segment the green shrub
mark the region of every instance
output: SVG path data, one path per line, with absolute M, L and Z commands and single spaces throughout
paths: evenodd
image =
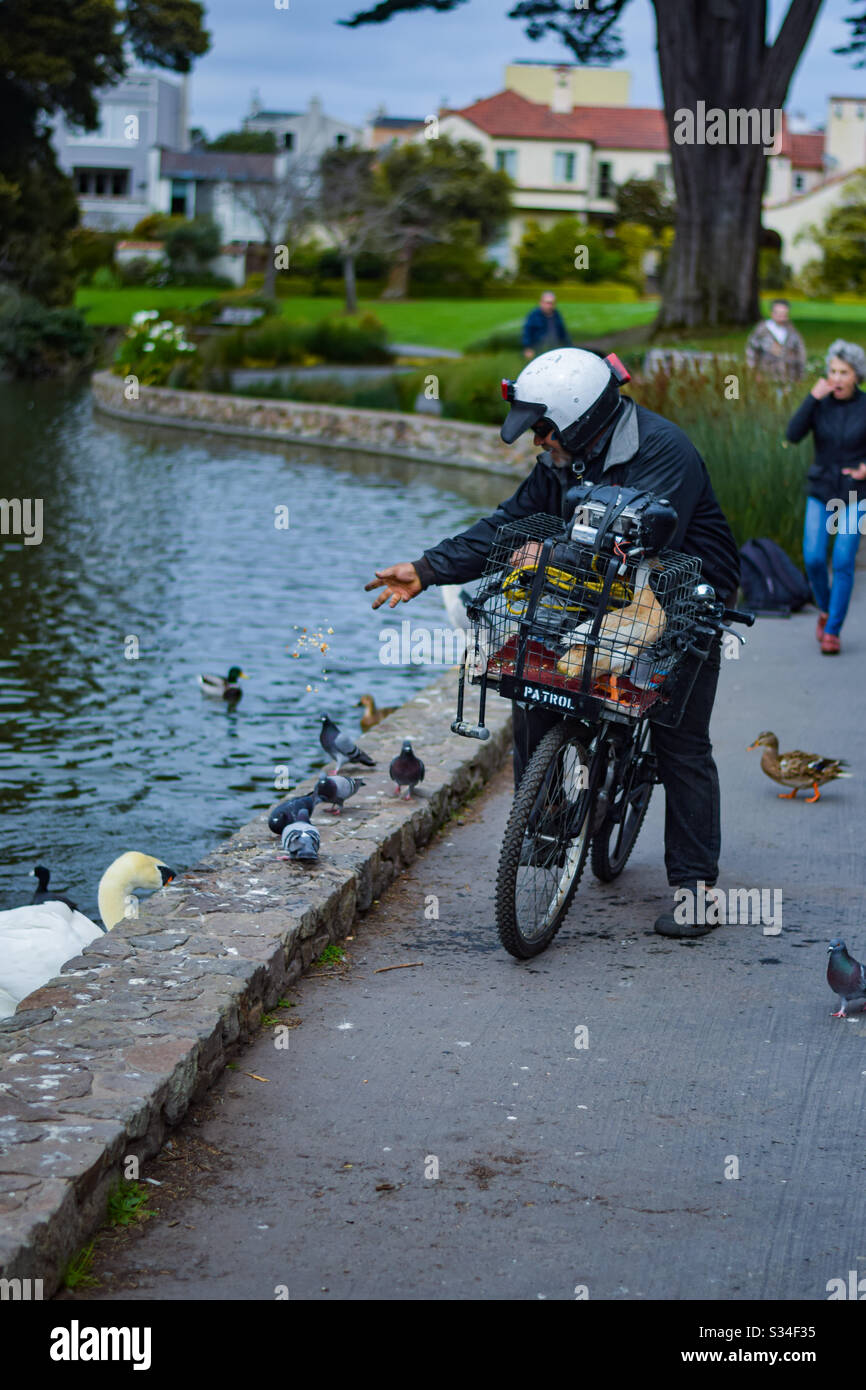
M 809 388 L 806 381 L 779 389 L 773 382 L 757 380 L 740 362 L 718 363 L 702 370 L 660 371 L 645 380 L 635 379 L 625 390 L 642 404 L 675 422 L 685 431 L 707 463 L 716 494 L 740 546 L 753 537 L 769 537 L 782 546 L 796 563 L 802 565 L 802 530 L 805 505 L 805 476 L 811 457 L 811 445 L 792 446 L 784 439 L 787 423 Z M 726 399 L 726 379 L 737 376 L 739 399 Z
M 390 361 L 384 325 L 370 313 L 359 317 L 339 315 L 330 316 L 315 323 L 272 316 L 248 328 L 239 328 L 210 338 L 204 353 L 208 368 L 246 366 L 272 366 L 308 363 L 317 359 L 338 363 L 377 363 Z
M 269 381 L 252 383 L 243 387 L 230 388 L 233 394 L 256 398 L 283 399 L 316 404 L 336 405 L 357 408 L 400 411 L 405 409 L 398 384 L 399 378 L 386 378 L 381 381 L 351 384 L 343 382 L 338 378 L 316 377 L 305 379 L 296 379 L 287 384 L 276 378 Z
M 7 288 L 0 292 L 0 361 L 8 372 L 19 377 L 34 377 L 54 375 L 90 359 L 96 337 L 79 311 L 72 308 L 49 308 L 32 299 Z
M 111 272 L 113 266 L 115 245 L 125 235 L 121 232 L 100 231 L 92 228 L 78 226 L 70 235 L 68 247 L 79 283 L 96 283 L 92 277 L 101 270 Z M 113 281 L 111 285 L 101 285 L 108 289 L 113 286 Z
M 385 327 L 374 315 L 367 313 L 359 316 L 339 315 L 329 316 L 314 324 L 307 340 L 310 352 L 330 362 L 361 363 L 383 363 L 389 361 L 391 355 L 387 348 L 387 335 Z
M 626 261 L 626 255 L 614 236 L 609 238 L 600 228 L 590 225 L 573 216 L 558 218 L 551 226 L 543 227 L 534 219 L 528 219 L 518 250 L 519 273 L 523 278 L 543 280 L 577 279 L 585 283 L 617 277 Z M 575 269 L 575 250 L 577 246 L 586 247 L 587 266 Z

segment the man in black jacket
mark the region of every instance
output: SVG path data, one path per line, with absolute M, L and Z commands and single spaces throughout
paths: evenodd
M 459 584 L 481 576 L 498 527 L 537 512 L 568 517 L 564 494 L 578 480 L 640 488 L 670 500 L 679 518 L 670 547 L 701 559 L 703 577 L 727 603 L 740 582 L 737 546 L 712 489 L 706 465 L 682 429 L 618 393 L 625 370 L 581 349 L 562 349 L 541 355 L 522 371 L 511 393 L 512 407 L 500 434 L 509 443 L 531 427 L 536 445 L 545 449 L 528 478 L 496 511 L 458 536 L 441 541 L 413 563 L 400 563 L 377 572 L 367 589 L 385 587 L 372 606 L 407 601 L 431 584 Z M 670 730 L 653 726 L 653 744 L 666 794 L 665 863 L 670 886 L 696 892 L 699 881 L 711 887 L 717 876 L 720 847 L 719 784 L 708 731 L 720 666 L 719 641 L 699 673 L 679 728 Z M 514 764 L 516 785 L 535 746 L 559 716 L 550 709 L 514 705 Z M 702 936 L 713 927 L 677 923 L 671 911 L 658 919 L 655 930 L 667 936 Z

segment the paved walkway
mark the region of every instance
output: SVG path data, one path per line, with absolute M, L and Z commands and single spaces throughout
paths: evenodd
M 866 1271 L 866 1188 L 861 1180 L 866 1062 L 866 1022 L 833 1020 L 825 977 L 827 940 L 838 934 L 866 961 L 862 897 L 866 770 L 862 691 L 866 642 L 865 585 L 836 660 L 822 657 L 813 638 L 814 615 L 759 622 L 739 660 L 725 662 L 713 728 L 724 796 L 724 871 L 719 885 L 782 889 L 783 933 L 766 937 L 758 925 L 728 926 L 695 943 L 666 942 L 650 930 L 666 893 L 660 858 L 663 797 L 658 791 L 634 855 L 619 883 L 605 887 L 587 876 L 553 948 L 522 966 L 500 949 L 492 925 L 491 892 L 510 793 L 508 769 L 430 846 L 357 929 L 345 974 L 300 982 L 283 1050 L 266 1029 L 145 1173 L 163 1184 L 152 1189 L 160 1215 L 136 1231 L 100 1240 L 97 1268 L 104 1284 L 86 1297 L 273 1299 L 279 1285 L 294 1299 L 571 1299 L 582 1285 L 592 1299 L 825 1299 L 828 1280 Z M 780 800 L 745 745 L 770 727 L 783 745 L 851 759 L 855 777 L 827 788 L 816 805 Z M 588 1028 L 588 1048 L 575 1049 L 577 1027 Z

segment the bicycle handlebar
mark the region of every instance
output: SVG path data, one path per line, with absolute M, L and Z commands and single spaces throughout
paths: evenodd
M 750 627 L 754 625 L 756 615 L 753 613 L 724 608 L 722 614 L 722 620 L 729 622 L 738 622 Z

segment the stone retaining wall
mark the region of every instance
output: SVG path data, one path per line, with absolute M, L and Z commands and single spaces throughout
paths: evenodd
M 46 1297 L 58 1288 L 66 1262 L 105 1220 L 107 1193 L 122 1174 L 122 1161 L 131 1154 L 143 1160 L 159 1151 L 168 1128 L 180 1121 L 190 1103 L 209 1087 L 238 1047 L 258 1028 L 262 1016 L 332 940 L 338 941 L 457 807 L 501 765 L 511 745 L 511 704 L 493 695 L 488 704 L 489 741 L 470 740 L 450 733 L 456 698 L 456 669 L 444 674 L 362 739 L 377 767 L 358 769 L 367 784 L 347 803 L 340 818 L 318 807 L 314 818 L 322 837 L 319 864 L 309 867 L 277 858 L 281 848 L 262 814 L 142 906 L 138 919 L 125 921 L 66 963 L 60 975 L 23 1000 L 16 1015 L 0 1024 L 0 1277 L 43 1279 Z M 393 796 L 387 766 L 408 736 L 426 763 L 426 779 L 409 803 Z M 312 790 L 314 776 L 295 791 Z
M 218 433 L 353 450 L 483 471 L 523 479 L 534 465 L 536 453 L 531 436 L 509 447 L 500 440 L 498 428 L 418 415 L 143 386 L 137 400 L 126 400 L 123 378 L 104 370 L 91 378 L 94 406 L 106 414 L 136 422 L 208 430 Z

